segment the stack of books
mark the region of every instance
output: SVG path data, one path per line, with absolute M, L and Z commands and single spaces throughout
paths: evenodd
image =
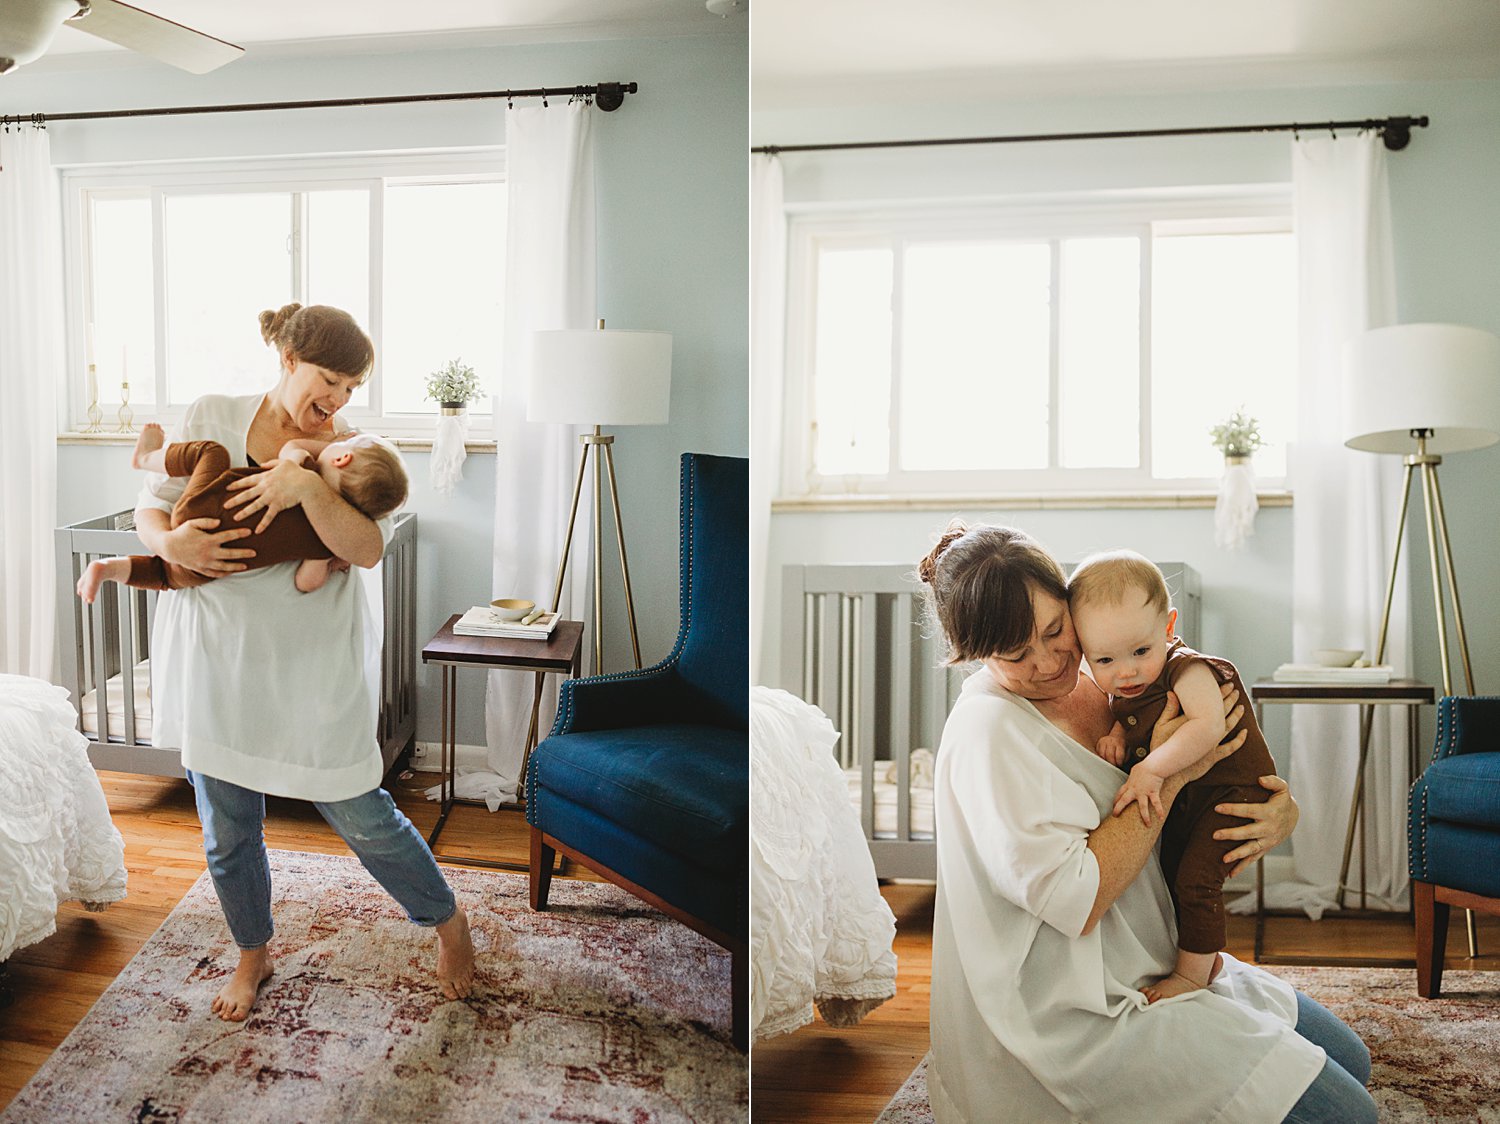
M 1332 667 L 1316 664 L 1285 663 L 1279 666 L 1273 674 L 1273 681 L 1279 683 L 1323 684 L 1348 686 L 1387 685 L 1392 677 L 1392 667 L 1388 665 L 1357 667 Z
M 466 612 L 454 625 L 452 630 L 455 635 L 495 637 L 526 639 L 546 639 L 557 626 L 559 613 L 545 612 L 528 624 L 522 624 L 520 620 L 504 620 L 489 606 L 475 606 Z

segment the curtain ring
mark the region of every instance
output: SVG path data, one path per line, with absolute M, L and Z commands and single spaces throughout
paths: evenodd
M 541 89 L 542 105 L 544 109 L 548 108 L 547 91 L 545 87 Z

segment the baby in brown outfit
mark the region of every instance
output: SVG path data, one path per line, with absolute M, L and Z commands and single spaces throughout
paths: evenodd
M 377 437 L 352 434 L 333 442 L 298 440 L 287 442 L 277 456 L 318 472 L 331 487 L 372 520 L 388 515 L 406 501 L 408 478 L 399 456 Z M 259 467 L 231 468 L 228 451 L 217 442 L 205 441 L 166 444 L 160 425 L 144 425 L 132 458 L 134 468 L 190 479 L 186 489 L 172 509 L 171 527 L 196 518 L 228 519 L 223 502 L 234 494 L 228 490 L 229 484 L 265 469 Z M 236 541 L 236 547 L 256 550 L 254 557 L 246 559 L 246 569 L 257 569 L 292 560 L 301 561 L 295 577 L 296 589 L 309 593 L 325 584 L 334 558 L 299 507 L 283 511 L 269 527 Z M 215 578 L 150 555 L 98 559 L 86 568 L 76 587 L 79 597 L 91 604 L 104 580 L 118 581 L 136 588 L 164 590 L 197 587 Z
M 1248 706 L 1235 729 L 1226 731 L 1220 684 L 1231 681 L 1244 700 L 1248 696 L 1231 662 L 1192 651 L 1174 633 L 1176 615 L 1160 570 L 1144 557 L 1127 550 L 1090 556 L 1075 569 L 1068 583 L 1072 620 L 1093 680 L 1109 697 L 1116 724 L 1095 748 L 1098 755 L 1130 773 L 1112 808 L 1116 816 L 1135 802 L 1144 821 L 1163 811 L 1160 796 L 1163 780 L 1203 757 L 1229 735 L 1247 730 L 1246 744 L 1179 791 L 1161 834 L 1160 863 L 1177 909 L 1179 928 L 1177 964 L 1172 974 L 1143 991 L 1151 1002 L 1208 986 L 1226 939 L 1222 886 L 1228 867 L 1222 859 L 1238 842 L 1214 839 L 1214 831 L 1242 822 L 1214 811 L 1217 804 L 1263 802 L 1270 795 L 1258 779 L 1274 773 L 1274 764 L 1253 713 Z M 1187 721 L 1156 749 L 1149 748 L 1152 729 L 1165 707 L 1169 689 L 1177 698 Z

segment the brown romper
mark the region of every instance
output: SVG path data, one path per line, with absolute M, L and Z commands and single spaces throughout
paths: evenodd
M 1197 653 L 1175 637 L 1169 646 L 1162 674 L 1141 695 L 1127 699 L 1111 697 L 1110 708 L 1123 727 L 1127 754 L 1121 767 L 1127 771 L 1148 755 L 1151 732 L 1165 706 L 1168 689 L 1188 667 L 1200 662 L 1211 669 L 1220 683 L 1233 682 L 1245 707 L 1243 717 L 1230 733 L 1248 730 L 1247 740 L 1239 750 L 1214 765 L 1203 777 L 1183 787 L 1172 806 L 1161 835 L 1160 864 L 1177 909 L 1179 929 L 1178 947 L 1192 953 L 1217 952 L 1225 946 L 1225 928 L 1222 885 L 1230 867 L 1221 860 L 1239 841 L 1213 839 L 1214 831 L 1245 822 L 1213 811 L 1216 804 L 1264 802 L 1272 794 L 1258 784 L 1258 777 L 1275 773 L 1275 766 L 1238 673 L 1230 661 Z
M 165 449 L 167 476 L 190 478 L 185 491 L 173 507 L 170 526 L 174 529 L 190 519 L 208 517 L 221 519 L 219 531 L 238 526 L 255 526 L 254 517 L 239 525 L 232 520 L 238 508 L 223 509 L 225 500 L 236 494 L 227 490 L 229 484 L 265 470 L 259 467 L 231 468 L 229 455 L 224 446 L 211 440 L 169 444 Z M 333 553 L 319 538 L 300 507 L 281 511 L 269 528 L 229 543 L 228 547 L 255 549 L 255 557 L 241 559 L 248 569 L 258 569 L 288 561 L 333 558 Z M 126 582 L 130 587 L 159 590 L 190 588 L 210 582 L 212 577 L 152 556 L 130 556 L 130 573 Z

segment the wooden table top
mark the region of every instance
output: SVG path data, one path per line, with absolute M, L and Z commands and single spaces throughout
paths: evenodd
M 1345 684 L 1281 682 L 1267 679 L 1258 680 L 1249 687 L 1252 700 L 1258 702 L 1355 702 L 1410 704 L 1433 704 L 1436 699 L 1436 690 L 1433 686 L 1414 679 L 1394 678 L 1385 684 Z
M 545 641 L 539 639 L 457 635 L 451 630 L 462 614 L 453 614 L 422 650 L 423 663 L 487 666 L 569 672 L 580 655 L 583 622 L 562 619 Z

